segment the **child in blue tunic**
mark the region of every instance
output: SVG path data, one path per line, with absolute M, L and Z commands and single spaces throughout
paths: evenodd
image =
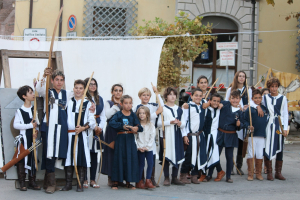
M 251 138 L 251 134 L 249 134 L 247 151 L 248 157 L 247 155 L 248 175 L 248 180 L 251 181 L 253 180 L 254 170 L 253 166 L 254 166 L 253 160 L 253 156 L 255 159 L 256 179 L 260 180 L 264 180 L 261 174 L 262 169 L 263 153 L 264 145 L 265 147 L 266 128 L 268 121 L 268 115 L 266 107 L 265 108 L 262 104 L 261 106 L 262 98 L 262 93 L 258 90 L 253 90 L 252 93 L 252 99 L 256 106 L 259 105 L 262 109 L 264 111 L 264 115 L 262 117 L 258 116 L 258 114 L 257 110 L 253 107 L 248 107 L 246 111 L 245 112 L 245 119 L 247 123 L 247 126 L 249 126 L 250 124 L 249 108 L 251 111 L 252 127 L 249 127 L 250 129 L 253 133 L 253 138 Z M 252 144 L 252 140 L 253 142 L 253 147 Z
M 88 129 L 94 130 L 96 123 L 94 113 L 89 111 L 89 110 L 92 105 L 92 101 L 86 98 L 82 99 L 83 97 L 86 84 L 83 80 L 76 80 L 74 83 L 74 97 L 69 101 L 67 105 L 68 137 L 68 150 L 65 162 L 65 172 L 66 184 L 62 191 L 67 191 L 72 189 L 72 182 L 74 165 L 76 160 L 76 165 L 78 170 L 78 174 L 81 187 L 79 187 L 79 183 L 77 183 L 77 192 L 83 192 L 83 188 L 84 178 L 86 174 L 87 167 L 90 167 L 90 152 L 88 143 L 89 133 Z M 81 103 L 83 100 L 82 107 L 81 116 L 79 126 L 78 124 L 78 120 Z M 76 159 L 74 159 L 74 144 L 76 147 L 75 155 Z M 75 145 L 75 136 L 78 135 L 77 143 Z
M 19 140 L 17 143 L 17 151 L 19 151 L 21 143 L 25 150 L 31 147 L 33 142 L 33 138 L 37 139 L 37 131 L 33 134 L 33 128 L 37 128 L 37 122 L 32 120 L 33 118 L 33 107 L 31 104 L 35 97 L 33 90 L 30 86 L 25 85 L 18 89 L 17 94 L 22 101 L 24 101 L 24 105 L 16 111 L 15 115 L 14 124 L 13 124 L 15 129 L 20 130 L 20 135 Z M 26 173 L 28 173 L 29 185 L 28 189 L 38 190 L 42 189 L 36 183 L 36 171 L 34 155 L 33 150 L 30 154 L 16 164 L 17 170 L 18 179 L 20 186 L 20 191 L 26 191 L 27 189 L 25 183 Z
M 285 180 L 281 173 L 282 169 L 283 159 L 283 149 L 284 139 L 287 135 L 288 125 L 288 115 L 287 98 L 284 96 L 278 93 L 278 89 L 281 85 L 278 78 L 273 77 L 267 81 L 267 86 L 270 92 L 268 95 L 263 96 L 263 104 L 267 109 L 269 114 L 269 118 L 266 129 L 266 142 L 264 154 L 265 156 L 265 161 L 267 168 L 267 180 L 274 180 L 272 173 L 272 159 L 276 158 L 275 171 L 275 178 L 281 180 Z M 258 115 L 262 115 L 263 111 L 261 107 L 257 106 Z M 281 119 L 281 125 L 283 126 L 283 130 L 281 129 L 279 118 Z
M 231 172 L 233 165 L 233 151 L 236 146 L 237 148 L 239 143 L 238 138 L 237 131 L 241 129 L 246 128 L 245 120 L 244 119 L 244 115 L 240 108 L 239 103 L 241 99 L 239 91 L 233 91 L 230 95 L 229 101 L 222 101 L 223 107 L 220 113 L 218 133 L 217 140 L 217 144 L 219 145 L 220 153 L 225 146 L 226 166 L 226 182 L 233 183 L 233 181 L 231 178 Z
M 138 151 L 139 165 L 139 169 L 140 181 L 136 184 L 136 188 L 145 189 L 151 189 L 155 188 L 151 180 L 152 169 L 155 162 L 153 162 L 153 149 L 157 147 L 153 145 L 153 143 L 155 139 L 156 132 L 155 127 L 151 121 L 150 120 L 150 110 L 149 108 L 145 106 L 140 106 L 142 107 L 139 107 L 136 113 L 140 121 L 141 125 L 143 128 L 143 132 L 138 132 L 136 135 L 136 140 Z M 145 162 L 145 157 L 147 160 L 147 169 L 146 180 L 145 185 L 142 176 L 144 172 Z
M 89 145 L 91 162 L 90 173 L 90 187 L 96 188 L 100 188 L 100 187 L 95 181 L 97 168 L 97 164 L 99 160 L 98 158 L 98 154 L 102 155 L 102 151 L 100 154 L 100 145 L 94 137 L 99 137 L 103 142 L 104 138 L 103 135 L 103 131 L 102 131 L 105 125 L 106 118 L 105 116 L 104 103 L 103 98 L 99 95 L 98 90 L 98 85 L 96 79 L 92 78 L 89 86 L 87 86 L 88 88 L 87 97 L 88 95 L 90 99 L 92 99 L 96 106 L 95 118 L 96 120 L 96 125 L 94 130 L 89 129 L 89 142 L 88 140 Z M 87 174 L 86 173 L 85 180 L 83 186 L 84 188 L 88 188 Z M 89 77 L 84 80 L 86 84 L 87 84 L 89 80 Z
M 118 182 L 126 181 L 126 187 L 130 189 L 137 189 L 129 182 L 139 182 L 139 167 L 138 162 L 137 147 L 135 141 L 134 134 L 138 132 L 142 132 L 143 129 L 136 115 L 132 110 L 132 98 L 128 95 L 124 95 L 121 99 L 122 110 L 116 113 L 109 122 L 109 126 L 113 128 L 117 131 L 117 136 L 115 141 L 114 150 L 114 157 L 112 169 L 112 175 L 111 179 L 113 182 L 112 189 L 118 189 Z

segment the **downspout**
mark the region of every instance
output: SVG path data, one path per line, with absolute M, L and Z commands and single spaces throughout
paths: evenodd
M 30 5 L 29 18 L 29 28 L 32 28 L 32 20 L 33 6 L 33 0 L 30 0 Z

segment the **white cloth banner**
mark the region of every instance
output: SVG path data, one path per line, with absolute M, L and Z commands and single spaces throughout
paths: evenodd
M 105 101 L 111 99 L 111 86 L 116 83 L 121 83 L 124 88 L 124 94 L 132 95 L 135 105 L 139 104 L 138 91 L 143 87 L 147 87 L 151 90 L 151 82 L 156 85 L 157 79 L 160 55 L 165 38 L 160 38 L 156 39 L 124 40 L 81 40 L 55 41 L 53 51 L 62 51 L 64 72 L 66 77 L 66 89 L 72 91 L 74 80 L 89 78 L 94 70 L 94 77 L 98 83 L 98 91 Z M 33 79 L 36 78 L 39 72 L 43 75 L 43 71 L 47 66 L 47 59 L 19 59 L 11 58 L 9 61 L 12 88 L 18 88 L 24 85 L 33 85 Z M 22 41 L 6 40 L 0 39 L 0 49 L 17 50 L 30 50 L 31 45 L 26 41 Z M 40 45 L 35 45 L 37 51 L 49 51 L 50 46 L 50 42 L 46 42 L 40 41 Z M 150 102 L 155 102 L 155 95 L 152 95 Z M 3 76 L 1 82 L 1 87 L 4 88 Z

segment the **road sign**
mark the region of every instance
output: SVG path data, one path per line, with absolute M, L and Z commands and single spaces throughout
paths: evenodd
M 235 66 L 235 52 L 234 50 L 231 50 L 227 51 L 220 51 L 220 66 Z
M 46 29 L 40 28 L 33 29 L 29 28 L 25 28 L 27 29 L 24 29 L 24 34 L 23 32 L 24 39 L 25 41 L 29 41 L 33 39 L 33 38 L 37 38 L 40 41 L 46 41 L 47 33 L 46 34 Z
M 238 49 L 238 42 L 218 42 L 216 43 L 217 47 L 217 50 L 229 50 Z
M 67 32 L 66 37 L 69 38 L 76 37 L 77 36 L 77 32 Z
M 67 26 L 68 24 L 68 30 L 72 32 L 76 27 L 77 23 L 77 19 L 76 19 L 75 15 L 71 15 L 69 18 L 67 24 L 68 22 Z

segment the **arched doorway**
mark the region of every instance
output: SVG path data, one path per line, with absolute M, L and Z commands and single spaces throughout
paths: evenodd
M 209 85 L 211 85 L 218 77 L 219 79 L 216 85 L 222 83 L 226 84 L 226 79 L 227 79 L 225 66 L 220 66 L 220 56 L 219 51 L 216 50 L 216 42 L 238 42 L 238 27 L 235 22 L 228 18 L 216 16 L 208 16 L 203 18 L 202 22 L 205 26 L 208 22 L 213 24 L 213 28 L 212 33 L 230 33 L 228 34 L 218 35 L 216 40 L 208 43 L 208 50 L 200 54 L 193 63 L 192 76 L 192 82 L 195 86 L 197 83 L 197 78 L 201 75 L 205 75 L 209 80 Z M 235 73 L 237 69 L 238 50 L 236 50 L 235 62 L 235 66 L 229 66 L 229 85 L 233 79 Z

